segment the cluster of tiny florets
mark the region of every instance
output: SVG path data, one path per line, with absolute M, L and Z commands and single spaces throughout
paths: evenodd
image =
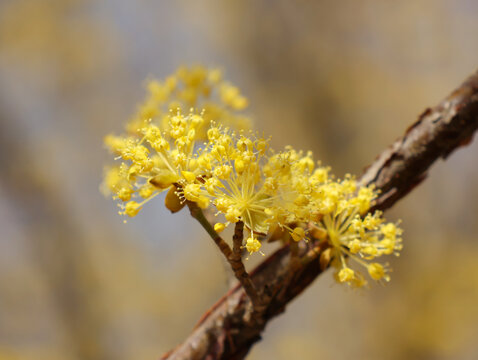
M 348 265 L 350 260 L 366 270 L 372 279 L 389 281 L 390 277 L 387 273 L 387 267 L 373 260 L 383 255 L 389 255 L 393 254 L 398 256 L 402 246 L 400 237 L 402 230 L 393 223 L 385 223 L 381 211 L 368 212 L 377 194 L 372 187 L 362 187 L 358 189 L 356 181 L 350 175 L 341 181 L 327 181 L 317 186 L 314 202 L 319 209 L 321 214 L 319 218 L 309 222 L 309 228 L 316 238 L 325 237 L 331 246 L 333 257 L 332 265 L 337 269 L 335 276 L 337 281 L 358 287 L 365 285 L 366 281 L 362 273 L 358 270 L 354 270 Z
M 363 272 L 348 265 L 352 262 L 361 267 L 375 280 L 389 281 L 387 266 L 374 261 L 382 255 L 398 254 L 401 249 L 401 229 L 392 223 L 385 223 L 380 211 L 369 212 L 377 193 L 373 187 L 358 187 L 355 179 L 348 174 L 343 180 L 334 179 L 329 168 L 313 160 L 312 152 L 302 153 L 289 146 L 277 153 L 270 148 L 270 139 L 243 129 L 245 117 L 237 114 L 247 106 L 247 101 L 233 85 L 223 81 L 219 71 L 196 67 L 191 69 L 182 68 L 164 82 L 151 81 L 149 85 L 149 97 L 127 127 L 129 135 L 121 136 L 108 135 L 105 139 L 106 144 L 120 162 L 106 170 L 103 189 L 120 201 L 120 214 L 135 217 L 146 203 L 162 192 L 168 190 L 164 204 L 173 212 L 179 211 L 187 202 L 196 203 L 201 209 L 212 209 L 218 219 L 213 229 L 219 233 L 231 224 L 242 221 L 250 233 L 243 245 L 249 253 L 260 252 L 262 240 L 278 229 L 282 230 L 283 240 L 295 242 L 311 240 L 327 241 L 332 253 L 332 264 L 336 269 L 335 277 L 339 282 L 360 287 L 366 283 Z M 217 102 L 211 94 L 217 89 Z
M 248 101 L 241 93 L 238 88 L 223 79 L 221 69 L 208 69 L 201 66 L 185 67 L 183 66 L 163 81 L 153 79 L 146 82 L 147 92 L 146 97 L 139 107 L 136 113 L 128 123 L 126 128 L 129 134 L 138 134 L 150 121 L 163 131 L 169 129 L 170 123 L 170 111 L 176 112 L 178 109 L 185 114 L 190 108 L 202 110 L 203 123 L 195 129 L 197 138 L 202 139 L 206 138 L 205 134 L 212 120 L 237 129 L 250 129 L 251 119 L 244 112 L 248 106 Z

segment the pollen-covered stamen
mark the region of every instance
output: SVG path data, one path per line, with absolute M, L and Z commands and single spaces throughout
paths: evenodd
M 155 192 L 157 193 L 152 194 L 149 198 L 145 199 L 141 202 L 137 202 L 133 200 L 130 201 L 125 204 L 117 205 L 123 210 L 118 213 L 121 215 L 126 215 L 130 217 L 133 217 L 137 215 L 139 211 L 143 208 L 143 205 L 150 201 L 152 199 L 159 194 L 159 192 Z

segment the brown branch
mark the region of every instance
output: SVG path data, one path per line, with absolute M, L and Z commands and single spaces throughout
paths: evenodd
M 305 249 L 301 249 L 302 265 L 295 270 L 290 281 L 289 266 L 289 247 L 285 246 L 270 256 L 251 273 L 255 286 L 269 296 L 266 309 L 262 314 L 262 322 L 252 323 L 243 320 L 250 316 L 244 291 L 238 286 L 234 287 L 204 315 L 189 337 L 179 346 L 163 356 L 162 359 L 244 359 L 252 345 L 260 339 L 260 335 L 268 321 L 285 310 L 286 305 L 305 289 L 328 266 L 326 244 L 320 242 L 316 245 L 308 244 Z M 373 209 L 386 210 L 409 192 L 424 179 L 430 166 L 439 158 L 445 158 L 457 148 L 470 142 L 474 133 L 478 127 L 478 73 L 475 73 L 436 107 L 427 109 L 402 137 L 380 155 L 372 165 L 368 167 L 360 181 L 361 186 L 373 184 L 382 192 Z M 321 261 L 312 261 L 318 257 Z
M 445 158 L 458 147 L 469 143 L 478 127 L 477 115 L 478 111 L 478 72 L 474 73 L 458 88 L 434 108 L 428 108 L 421 114 L 416 122 L 409 127 L 404 135 L 393 143 L 390 147 L 379 155 L 373 164 L 367 168 L 361 179 L 361 185 L 374 184 L 382 193 L 376 202 L 375 209 L 385 210 L 392 206 L 426 178 L 429 167 L 439 158 Z

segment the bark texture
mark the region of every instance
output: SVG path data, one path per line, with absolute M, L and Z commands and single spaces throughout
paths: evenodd
M 204 314 L 187 339 L 174 349 L 163 355 L 162 359 L 243 359 L 254 343 L 260 340 L 261 334 L 269 320 L 285 311 L 286 305 L 309 286 L 317 276 L 327 268 L 328 262 L 325 256 L 311 256 L 312 261 L 302 261 L 301 266 L 290 266 L 290 252 L 288 246 L 284 246 L 270 256 L 251 273 L 251 279 L 263 298 L 266 306 L 259 320 L 251 321 L 252 308 L 244 291 L 239 285 L 230 289 L 215 305 Z M 425 178 L 430 167 L 436 160 L 446 157 L 457 148 L 470 142 L 478 126 L 478 72 L 476 72 L 439 104 L 432 108 L 428 108 L 407 130 L 405 134 L 379 155 L 375 161 L 368 167 L 359 181 L 361 185 L 375 184 L 380 193 L 373 210 L 386 210 L 407 194 Z M 310 254 L 326 254 L 327 243 L 307 244 L 298 250 L 303 259 L 308 259 Z

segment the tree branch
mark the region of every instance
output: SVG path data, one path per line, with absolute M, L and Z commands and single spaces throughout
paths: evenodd
M 257 289 L 261 289 L 268 298 L 266 309 L 261 313 L 262 321 L 253 323 L 246 321 L 251 315 L 248 307 L 244 290 L 238 286 L 231 289 L 204 315 L 188 338 L 180 345 L 163 356 L 162 359 L 244 359 L 252 345 L 260 339 L 260 335 L 268 321 L 284 311 L 287 304 L 308 287 L 311 283 L 328 265 L 325 241 L 317 244 L 307 244 L 298 250 L 303 260 L 301 266 L 295 267 L 293 274 L 289 274 L 289 247 L 285 246 L 274 253 L 256 268 L 250 275 Z M 374 163 L 368 167 L 359 181 L 361 185 L 374 184 L 381 193 L 372 210 L 386 210 L 407 194 L 424 179 L 430 166 L 439 158 L 445 158 L 458 147 L 468 144 L 478 127 L 478 72 L 471 76 L 457 89 L 434 108 L 428 108 L 413 125 L 408 128 L 404 135 L 378 156 Z
M 379 155 L 372 165 L 367 168 L 360 181 L 360 185 L 374 184 L 381 192 L 374 209 L 386 210 L 392 206 L 426 178 L 429 167 L 439 158 L 445 158 L 457 148 L 471 142 L 474 133 L 478 127 L 478 71 L 472 75 L 458 88 L 434 108 L 428 108 L 420 115 L 417 121 L 408 128 L 403 136 L 397 140 L 386 150 Z

